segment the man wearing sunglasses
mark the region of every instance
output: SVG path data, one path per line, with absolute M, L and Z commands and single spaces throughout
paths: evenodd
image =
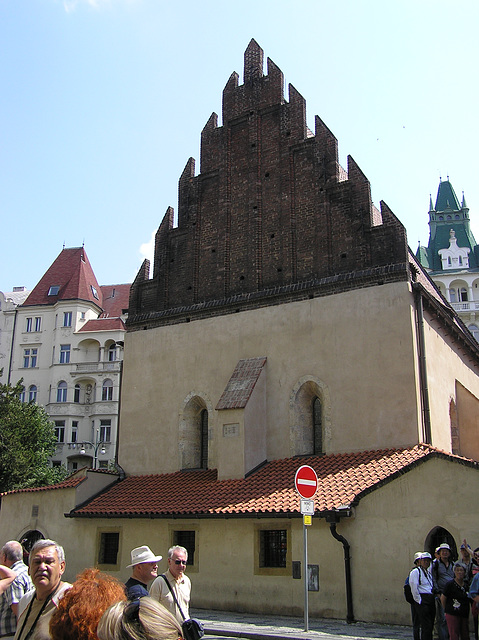
M 184 574 L 187 563 L 187 550 L 181 546 L 172 546 L 168 552 L 168 569 L 166 573 L 159 576 L 155 579 L 150 589 L 150 596 L 157 600 L 167 608 L 176 618 L 180 624 L 189 617 L 189 607 L 191 588 L 191 583 L 189 578 Z

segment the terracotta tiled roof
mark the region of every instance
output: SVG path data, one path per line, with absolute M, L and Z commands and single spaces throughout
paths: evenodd
M 87 300 L 102 308 L 102 293 L 90 264 L 84 248 L 75 248 L 63 249 L 25 301 L 24 306 L 39 305 L 52 305 L 61 300 L 72 300 L 76 299 Z M 57 295 L 48 295 L 51 286 L 59 287 Z M 92 287 L 96 291 L 98 298 L 95 297 Z
M 100 316 L 100 318 L 87 321 L 79 331 L 80 332 L 90 332 L 112 330 L 126 330 L 125 324 L 121 319 L 117 317 L 107 318 Z
M 245 407 L 252 393 L 256 383 L 266 362 L 267 357 L 259 357 L 255 358 L 243 359 L 238 362 L 232 375 L 216 407 L 216 410 L 243 408 Z
M 5 495 L 21 493 L 41 492 L 43 491 L 75 488 L 85 480 L 85 475 L 83 474 L 79 475 L 75 474 L 67 478 L 61 482 L 56 484 L 29 488 L 19 489 L 11 491 L 5 492 L 0 495 Z
M 120 317 L 124 311 L 128 309 L 129 303 L 129 296 L 131 284 L 120 284 L 118 285 L 102 285 L 101 287 L 103 302 L 102 306 L 103 312 L 100 317 Z
M 314 499 L 316 511 L 324 511 L 355 503 L 366 493 L 410 469 L 416 464 L 430 457 L 439 456 L 479 468 L 479 464 L 437 450 L 425 445 L 418 445 L 408 449 L 372 451 L 333 455 L 283 459 L 267 463 L 260 469 L 243 479 L 217 481 L 217 470 L 192 470 L 160 475 L 131 476 L 116 484 L 87 504 L 71 512 L 71 517 L 154 517 L 187 516 L 211 517 L 292 513 L 299 514 L 299 497 L 294 488 L 295 471 L 303 464 L 308 464 L 316 470 L 319 481 L 319 489 Z

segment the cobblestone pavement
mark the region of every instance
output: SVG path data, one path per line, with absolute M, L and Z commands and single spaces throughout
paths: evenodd
M 341 620 L 319 619 L 309 619 L 308 624 L 309 632 L 304 632 L 304 618 L 283 616 L 265 616 L 253 614 L 198 609 L 190 611 L 190 615 L 199 619 L 203 622 L 207 635 L 214 636 L 226 636 L 244 638 L 251 640 L 257 640 L 273 638 L 280 640 L 332 640 L 344 638 L 353 639 L 412 640 L 412 628 L 406 626 L 378 624 L 359 622 L 349 624 Z

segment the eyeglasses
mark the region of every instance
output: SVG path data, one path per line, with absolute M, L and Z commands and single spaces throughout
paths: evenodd
M 187 565 L 187 561 L 185 560 L 174 560 L 174 562 L 176 565 L 180 565 L 181 564 L 186 566 Z

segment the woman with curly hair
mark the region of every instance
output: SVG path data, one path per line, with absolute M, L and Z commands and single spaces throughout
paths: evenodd
M 149 597 L 144 597 L 130 602 L 120 602 L 109 608 L 102 617 L 98 626 L 98 640 L 182 640 L 182 629 L 176 618 L 159 602 Z
M 59 602 L 57 610 L 53 613 L 50 623 L 50 635 L 53 640 L 98 640 L 96 633 L 98 623 L 103 614 L 111 605 L 120 601 L 127 600 L 123 584 L 115 578 L 92 568 L 84 570 Z

